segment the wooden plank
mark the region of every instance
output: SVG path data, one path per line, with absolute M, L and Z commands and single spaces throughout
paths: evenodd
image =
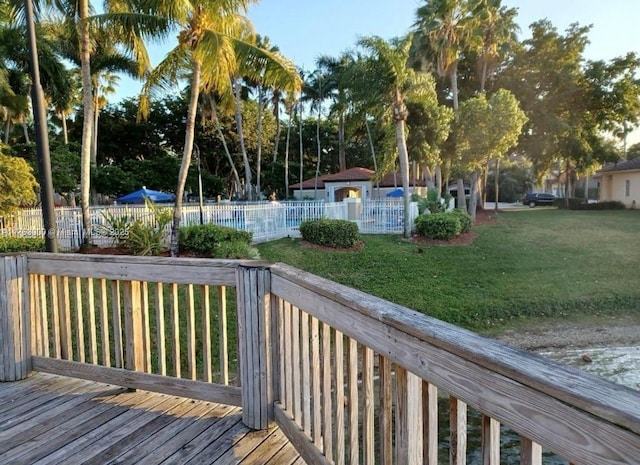
M 0 350 L 0 381 L 14 381 L 23 379 L 30 374 L 31 340 L 29 299 L 29 283 L 26 271 L 25 256 L 2 256 L 0 260 Z
M 302 403 L 303 431 L 311 438 L 311 426 L 312 422 L 311 407 L 311 379 L 310 356 L 309 316 L 307 312 L 302 311 L 300 320 L 301 326 L 301 358 L 302 362 L 301 366 L 302 382 Z
M 279 303 L 280 299 L 269 292 L 265 299 L 268 300 L 268 321 L 265 321 L 265 324 L 270 324 L 269 333 L 269 340 L 268 344 L 270 348 L 271 354 L 270 364 L 271 376 L 270 382 L 273 402 L 281 400 L 280 396 L 282 383 L 281 366 L 281 345 L 283 341 L 283 335 L 281 331 L 281 317 Z
M 50 298 L 51 311 L 52 315 L 51 322 L 51 328 L 52 346 L 53 357 L 58 358 L 62 357 L 60 330 L 60 319 L 58 292 L 58 282 L 59 278 L 55 276 L 47 276 L 46 278 L 48 282 L 50 290 L 49 294 Z
M 86 282 L 88 310 L 89 324 L 89 353 L 90 363 L 94 364 L 98 364 L 98 358 L 96 320 L 95 304 L 94 285 L 94 281 L 92 278 L 88 278 Z
M 39 292 L 38 285 L 38 275 L 28 275 L 28 282 L 30 291 L 29 294 L 29 307 L 31 314 L 31 322 L 30 326 L 31 336 L 31 353 L 37 355 L 42 355 L 42 348 L 40 332 L 41 328 L 41 311 L 38 304 L 39 300 L 38 296 Z
M 241 260 L 219 260 L 179 257 L 156 257 L 68 254 L 32 253 L 28 255 L 28 273 L 36 273 L 71 277 L 96 278 L 157 282 L 174 282 L 181 284 L 235 286 L 235 270 L 238 265 L 246 262 Z M 251 262 L 265 266 L 270 264 L 267 262 Z
M 33 368 L 38 371 L 116 385 L 134 389 L 139 389 L 173 395 L 237 406 L 241 406 L 240 388 L 206 383 L 204 382 L 164 376 L 96 365 L 82 364 L 77 362 L 39 357 L 33 357 Z
M 451 465 L 466 465 L 467 431 L 467 404 L 452 396 L 450 398 L 450 442 L 449 453 Z
M 340 332 L 336 330 L 334 334 L 335 338 L 334 343 L 335 348 L 334 355 L 335 379 L 335 435 L 336 439 L 335 452 L 335 461 L 336 465 L 345 465 L 345 422 L 344 413 L 345 409 L 344 378 L 344 335 Z
M 291 330 L 292 367 L 293 387 L 293 416 L 298 425 L 302 426 L 302 403 L 300 357 L 300 310 L 296 307 L 292 307 Z
M 287 414 L 283 407 L 280 403 L 276 403 L 274 411 L 276 422 L 282 431 L 288 438 L 304 460 L 307 465 L 329 465 L 332 463 L 322 453 L 317 447 L 317 443 L 310 441 L 308 437 L 302 430 Z
M 349 338 L 348 353 L 348 385 L 349 393 L 348 398 L 349 420 L 349 461 L 350 465 L 359 465 L 359 454 L 360 450 L 359 441 L 359 413 L 358 390 L 358 345 L 355 339 Z
M 112 298 L 111 302 L 112 312 L 112 322 L 115 358 L 115 368 L 124 368 L 124 351 L 123 342 L 122 319 L 120 296 L 120 281 L 111 281 L 111 288 Z
M 13 331 L 13 323 L 14 319 L 9 296 L 9 273 L 7 272 L 5 259 L 0 259 L 0 355 L 0 382 L 15 381 L 15 361 Z
M 27 261 L 26 256 L 22 255 L 16 257 L 16 279 L 15 283 L 20 316 L 21 343 L 20 378 L 23 379 L 31 374 L 31 349 L 32 345 L 31 338 L 31 313 L 29 304 L 30 302 L 30 289 L 28 285 L 28 280 Z
M 164 298 L 163 287 L 163 283 L 156 283 L 155 301 L 156 315 L 156 330 L 157 334 L 156 341 L 156 350 L 158 361 L 158 374 L 165 376 L 166 374 L 166 353 L 165 330 Z
M 312 375 L 312 409 L 313 421 L 312 432 L 313 442 L 318 448 L 322 448 L 322 413 L 321 376 L 320 353 L 320 343 L 319 320 L 315 318 L 311 318 L 311 325 Z
M 195 323 L 195 314 L 194 291 L 193 284 L 188 284 L 186 287 L 185 298 L 186 302 L 187 324 L 187 344 L 188 366 L 188 377 L 193 380 L 197 379 L 196 348 Z
M 71 315 L 69 295 L 69 277 L 58 277 L 58 300 L 60 332 L 61 358 L 69 360 L 73 360 L 71 319 Z
M 389 360 L 382 355 L 378 355 L 379 387 L 379 395 L 380 399 L 379 406 L 379 428 L 380 460 L 383 465 L 393 465 L 393 409 L 392 386 L 393 381 L 391 373 L 391 364 Z
M 171 316 L 171 337 L 172 353 L 173 375 L 180 379 L 181 375 L 180 338 L 179 307 L 179 296 L 178 283 L 172 283 L 170 288 Z
M 102 365 L 107 366 L 111 366 L 110 336 L 108 316 L 109 312 L 108 308 L 107 291 L 107 283 L 105 279 L 99 279 L 100 324 Z
M 423 421 L 423 429 L 424 461 L 425 465 L 438 465 L 438 430 L 439 426 L 438 421 L 438 390 L 436 386 L 423 380 L 422 393 Z
M 284 360 L 285 364 L 284 372 L 285 380 L 285 396 L 283 404 L 287 411 L 295 418 L 294 407 L 294 403 L 293 399 L 295 395 L 293 388 L 293 361 L 292 332 L 292 307 L 287 301 L 283 302 L 284 314 L 284 333 L 283 335 L 285 356 Z
M 372 350 L 366 346 L 362 346 L 362 392 L 363 398 L 362 413 L 363 459 L 364 463 L 375 463 L 375 454 L 374 409 L 375 405 L 374 390 L 374 354 Z
M 148 282 L 144 280 L 141 284 L 141 307 L 142 311 L 141 313 L 143 329 L 143 343 L 144 365 L 144 370 L 148 373 L 152 373 L 152 356 L 150 328 L 151 325 L 150 320 L 149 297 Z
M 542 465 L 542 447 L 538 444 L 525 437 L 521 437 L 521 448 L 520 465 Z
M 200 288 L 201 315 L 202 337 L 203 365 L 203 380 L 208 383 L 212 383 L 212 366 L 213 362 L 212 358 L 211 335 L 210 305 L 209 290 L 209 286 L 203 284 Z
M 483 465 L 500 465 L 500 423 L 490 417 L 483 415 L 481 424 L 482 432 L 481 438 L 482 448 Z
M 422 402 L 422 381 L 412 373 L 400 366 L 396 366 L 395 370 L 396 378 L 396 396 L 397 400 L 396 407 L 396 465 L 422 465 L 423 459 Z
M 138 371 L 144 371 L 143 334 L 142 322 L 141 295 L 140 281 L 123 281 L 124 313 L 125 345 L 125 368 L 129 370 Z
M 323 451 L 326 457 L 332 462 L 333 460 L 333 423 L 332 380 L 331 337 L 331 327 L 327 324 L 323 322 L 322 329 L 322 365 L 323 369 L 322 380 L 322 425 Z
M 81 278 L 77 277 L 74 279 L 75 309 L 75 334 L 76 356 L 76 361 L 85 362 L 85 346 L 83 306 L 82 297 L 82 287 Z
M 37 275 L 39 283 L 39 291 L 38 295 L 39 303 L 40 320 L 41 326 L 39 331 L 42 344 L 42 351 L 38 354 L 49 358 L 50 354 L 49 326 L 47 298 L 47 291 L 48 287 L 46 277 L 43 275 Z
M 369 317 L 385 326 L 432 345 L 481 367 L 590 413 L 640 434 L 640 405 L 634 400 L 636 392 L 628 388 L 617 394 L 614 384 L 517 349 L 401 306 L 310 274 L 283 264 L 276 264 L 271 267 L 272 273 L 272 289 L 275 294 L 303 308 L 309 300 L 317 302 L 314 308 L 319 310 L 323 308 L 318 302 L 330 302 L 331 311 L 341 324 L 332 326 L 353 337 L 343 326 L 348 322 L 352 328 L 359 328 L 358 324 L 353 324 L 352 317 L 358 319 L 353 313 Z M 503 423 L 514 424 L 491 415 Z
M 603 463 L 613 456 L 632 461 L 640 455 L 640 445 L 631 430 L 640 430 L 640 409 L 632 399 L 638 396 L 636 392 L 517 350 L 434 320 L 405 308 L 301 272 L 290 273 L 288 267 L 279 264 L 272 267 L 272 292 L 298 306 L 309 309 L 309 313 L 384 355 L 395 363 L 408 366 L 423 379 L 428 380 L 478 410 L 576 463 Z M 507 371 L 494 356 L 494 349 L 503 357 L 519 361 L 521 373 L 514 379 L 502 373 Z M 603 408 L 593 408 L 584 404 L 585 409 L 572 407 L 567 402 L 574 397 L 595 398 L 593 402 Z M 585 390 L 583 394 L 574 391 L 574 386 L 567 386 L 572 396 L 558 395 L 564 388 L 559 385 L 574 381 Z M 528 371 L 542 369 L 547 378 L 544 383 L 536 374 L 531 376 L 530 385 L 525 384 Z M 562 424 L 566 434 L 550 434 L 548 424 Z M 537 422 L 530 422 L 530 405 L 537 405 Z M 621 396 L 632 406 L 624 413 L 619 409 Z M 455 345 L 454 340 L 462 347 L 468 340 L 477 353 Z M 612 408 L 605 413 L 607 403 Z M 479 340 L 485 341 L 481 350 Z M 326 297 L 330 289 L 332 298 Z M 546 382 L 547 386 L 538 390 Z
M 279 342 L 280 350 L 279 348 L 280 362 L 280 393 L 278 401 L 285 406 L 286 402 L 286 356 L 285 352 L 286 342 L 286 336 L 284 318 L 284 304 L 283 300 L 272 295 L 276 302 L 278 314 L 278 326 Z
M 229 368 L 227 322 L 226 293 L 226 286 L 217 286 L 218 298 L 218 336 L 219 352 L 220 374 L 220 382 L 225 385 L 229 385 Z

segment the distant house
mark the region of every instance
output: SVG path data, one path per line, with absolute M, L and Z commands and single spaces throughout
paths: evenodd
M 634 207 L 640 204 L 640 157 L 629 160 L 626 160 L 611 164 L 605 165 L 598 173 L 600 180 L 600 201 L 619 201 L 623 203 L 628 207 Z
M 375 172 L 369 169 L 359 167 L 355 167 L 337 173 L 319 176 L 317 182 L 317 192 L 315 184 L 315 178 L 308 179 L 301 183 L 290 185 L 291 192 L 295 199 L 309 199 L 324 200 L 330 202 L 340 202 L 349 198 L 357 198 L 363 200 L 396 197 L 403 192 L 397 190 L 402 187 L 400 173 L 396 172 L 389 173 L 380 180 L 379 185 L 373 180 Z M 410 178 L 410 194 L 426 195 L 426 185 L 424 181 Z

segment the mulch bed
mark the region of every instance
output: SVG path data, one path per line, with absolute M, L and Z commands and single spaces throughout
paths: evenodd
M 415 243 L 436 246 L 463 246 L 472 244 L 477 236 L 477 234 L 473 229 L 471 231 L 462 234 L 450 240 L 440 240 L 430 239 L 423 236 L 413 235 L 410 241 Z M 492 210 L 479 210 L 476 214 L 476 220 L 473 226 L 495 223 L 495 212 Z

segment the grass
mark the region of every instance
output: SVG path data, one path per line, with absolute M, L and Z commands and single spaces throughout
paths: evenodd
M 640 226 L 640 211 L 570 211 L 539 208 L 501 213 L 495 223 L 474 228 L 478 236 L 472 245 L 451 247 L 433 246 L 408 242 L 397 236 L 362 236 L 365 246 L 361 251 L 337 252 L 306 249 L 297 240 L 287 239 L 259 245 L 262 259 L 280 261 L 452 323 L 476 330 L 483 330 L 512 324 L 516 320 L 546 317 L 564 319 L 605 318 L 631 314 L 640 316 L 640 289 L 638 285 L 640 249 L 637 245 Z

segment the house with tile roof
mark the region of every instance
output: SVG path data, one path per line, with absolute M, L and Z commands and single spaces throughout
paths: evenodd
M 330 202 L 340 202 L 352 198 L 365 200 L 388 198 L 392 192 L 398 193 L 402 186 L 400 172 L 391 172 L 382 177 L 378 184 L 374 179 L 375 171 L 360 167 L 355 167 L 336 173 L 319 176 L 317 182 L 317 190 L 315 177 L 308 179 L 303 182 L 290 185 L 291 192 L 295 199 L 309 199 L 324 200 Z M 410 178 L 410 194 L 426 195 L 426 183 L 422 180 Z
M 600 180 L 600 193 L 599 197 L 600 201 L 619 201 L 632 208 L 640 205 L 640 157 L 632 159 L 620 161 L 610 164 L 605 165 L 598 173 Z

